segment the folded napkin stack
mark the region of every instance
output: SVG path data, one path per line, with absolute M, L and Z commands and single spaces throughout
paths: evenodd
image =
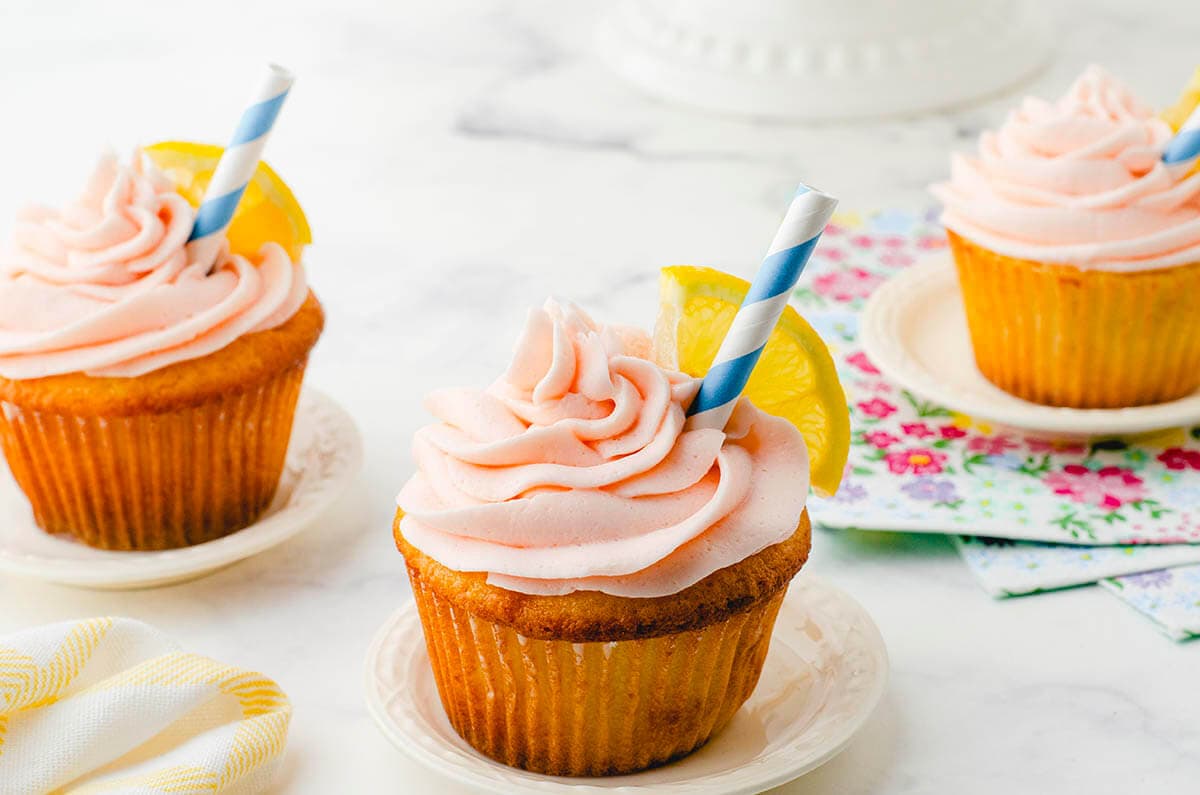
M 841 214 L 826 231 L 793 301 L 831 346 L 847 395 L 854 431 L 849 462 L 840 492 L 832 499 L 810 501 L 811 517 L 825 527 L 946 534 L 954 541 L 971 571 L 991 595 L 1005 597 L 1096 583 L 1149 618 L 1164 633 L 1180 641 L 1200 635 L 1200 428 L 1175 428 L 1131 439 L 1056 440 L 996 427 L 922 399 L 887 380 L 858 344 L 859 317 L 870 294 L 893 274 L 929 256 L 947 256 L 945 238 L 934 213 L 920 214 L 892 211 L 867 215 Z

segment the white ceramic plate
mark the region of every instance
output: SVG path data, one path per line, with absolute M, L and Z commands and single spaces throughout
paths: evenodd
M 888 663 L 885 645 L 874 623 L 862 607 L 849 596 L 816 577 L 803 574 L 793 583 L 779 613 L 768 655 L 756 691 L 722 732 L 698 751 L 674 763 L 637 774 L 607 778 L 560 778 L 535 774 L 502 765 L 475 752 L 453 731 L 440 704 L 415 607 L 411 601 L 393 615 L 378 632 L 368 652 L 365 674 L 367 707 L 389 740 L 421 764 L 476 791 L 509 795 L 513 793 L 562 792 L 565 785 L 578 794 L 607 792 L 704 795 L 756 794 L 794 779 L 818 767 L 844 748 L 874 710 L 886 686 Z
M 278 544 L 304 529 L 340 496 L 362 467 L 362 440 L 350 416 L 329 397 L 308 388 L 301 394 L 280 486 L 268 511 L 256 524 L 220 539 L 187 548 L 154 552 L 121 552 L 92 549 L 67 537 L 47 535 L 34 522 L 30 506 L 5 467 L 0 466 L 0 572 L 74 586 L 102 589 L 127 589 L 151 587 L 194 578 L 253 555 Z
M 878 287 L 866 304 L 860 320 L 860 341 L 869 358 L 889 379 L 920 396 L 964 414 L 1009 426 L 1057 435 L 1078 436 L 1134 434 L 1200 422 L 1200 392 L 1173 402 L 1122 409 L 1074 409 L 1039 405 L 1015 397 L 994 386 L 978 371 L 972 352 L 964 309 L 955 269 L 947 256 L 909 267 Z

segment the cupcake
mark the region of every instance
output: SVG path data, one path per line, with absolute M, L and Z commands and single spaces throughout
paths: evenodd
M 412 446 L 417 472 L 400 491 L 393 531 L 407 568 L 441 700 L 453 728 L 478 751 L 505 764 L 551 775 L 592 776 L 628 773 L 667 762 L 697 749 L 723 727 L 752 692 L 761 671 L 776 616 L 789 582 L 807 560 L 811 529 L 804 509 L 810 476 L 805 441 L 794 425 L 741 400 L 725 430 L 685 430 L 685 410 L 698 389 L 698 379 L 655 364 L 650 337 L 636 329 L 599 325 L 575 306 L 551 302 L 530 313 L 508 370 L 486 390 L 450 389 L 430 394 L 425 406 L 439 421 L 417 432 Z
M 129 165 L 110 155 L 102 158 L 77 201 L 60 210 L 32 206 L 18 216 L 10 244 L 0 256 L 0 443 L 15 479 L 29 499 L 36 521 L 46 532 L 66 534 L 94 547 L 117 550 L 156 550 L 202 543 L 252 524 L 269 505 L 278 484 L 307 358 L 323 327 L 323 310 L 308 288 L 303 267 L 282 246 L 269 241 L 253 252 L 223 250 L 214 266 L 190 262 L 186 246 L 196 212 L 172 182 L 139 153 Z
M 997 131 L 982 134 L 977 157 L 954 155 L 950 180 L 932 188 L 945 207 L 943 217 L 957 269 L 976 361 L 981 372 L 1000 389 L 1039 404 L 1083 408 L 1113 408 L 1158 403 L 1184 397 L 1200 387 L 1200 317 L 1195 296 L 1200 294 L 1200 176 L 1165 167 L 1160 158 L 1173 129 L 1106 72 L 1093 65 L 1057 103 L 1028 98 Z

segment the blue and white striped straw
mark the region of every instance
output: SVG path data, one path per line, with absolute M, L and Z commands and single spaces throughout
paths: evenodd
M 1178 132 L 1168 143 L 1162 155 L 1163 162 L 1174 171 L 1187 171 L 1200 157 L 1200 106 L 1197 106 L 1183 124 Z
M 216 258 L 226 231 L 245 190 L 256 169 L 269 134 L 294 81 L 293 73 L 281 67 L 271 63 L 249 106 L 245 110 L 229 144 L 220 159 L 198 210 L 188 245 L 189 261 L 211 266 Z
M 688 411 L 688 429 L 724 428 L 771 334 L 788 303 L 788 299 L 837 205 L 837 199 L 801 184 L 794 196 L 781 226 L 726 336 Z

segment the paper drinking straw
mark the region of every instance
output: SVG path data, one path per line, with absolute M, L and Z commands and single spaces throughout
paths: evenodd
M 783 222 L 725 338 L 688 411 L 687 428 L 724 428 L 798 280 L 837 204 L 837 199 L 801 184 L 793 198 Z
M 188 245 L 189 261 L 212 265 L 219 251 L 223 238 L 245 189 L 253 175 L 270 132 L 294 81 L 293 73 L 282 67 L 271 63 L 249 106 L 245 110 L 229 144 L 220 159 L 197 212 Z
M 1183 124 L 1178 132 L 1168 143 L 1162 155 L 1163 162 L 1173 170 L 1178 169 L 1185 172 L 1200 156 L 1200 105 L 1198 105 Z

